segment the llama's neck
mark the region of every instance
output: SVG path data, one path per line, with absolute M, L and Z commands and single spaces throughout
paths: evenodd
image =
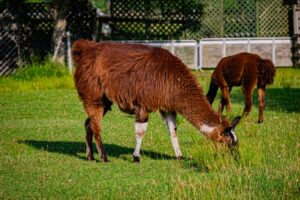
M 204 93 L 200 90 L 193 94 L 189 93 L 179 100 L 180 107 L 181 107 L 179 111 L 189 122 L 199 130 L 205 134 L 208 134 L 214 131 L 216 127 L 217 128 L 220 127 L 221 123 L 222 123 L 220 115 L 216 112 L 213 109 L 211 105 L 203 94 Z

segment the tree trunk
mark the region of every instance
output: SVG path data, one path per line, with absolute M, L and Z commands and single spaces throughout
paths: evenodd
M 70 0 L 63 0 L 65 1 L 59 0 L 54 0 L 53 2 L 54 16 L 54 25 L 53 38 L 54 50 L 52 58 L 52 61 L 57 63 L 64 64 L 65 60 L 65 41 L 64 43 L 66 29 L 67 21 L 66 19 L 67 15 L 67 10 L 69 6 Z

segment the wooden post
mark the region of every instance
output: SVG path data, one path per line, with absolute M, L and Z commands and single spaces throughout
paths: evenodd
M 300 67 L 300 0 L 296 0 L 298 1 L 293 5 L 293 24 L 294 28 L 293 49 L 293 63 L 294 67 Z

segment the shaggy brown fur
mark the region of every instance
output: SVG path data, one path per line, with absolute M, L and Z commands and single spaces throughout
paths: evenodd
M 109 42 L 102 42 L 98 43 L 85 40 L 79 40 L 74 43 L 72 50 L 73 58 L 77 67 L 74 77 L 77 90 L 88 116 L 86 123 L 87 133 L 87 158 L 93 160 L 91 139 L 94 134 L 97 149 L 103 161 L 107 161 L 107 157 L 101 139 L 101 121 L 103 116 L 110 108 L 113 103 L 117 104 L 121 110 L 127 113 L 135 114 L 136 118 L 136 122 L 147 122 L 149 112 L 161 111 L 161 113 L 179 113 L 186 117 L 189 122 L 199 129 L 204 124 L 215 128 L 213 133 L 206 135 L 213 140 L 230 144 L 232 136 L 225 136 L 224 130 L 231 126 L 227 120 L 223 121 L 218 113 L 214 111 L 204 95 L 196 80 L 189 70 L 178 58 L 174 56 L 165 49 L 136 44 L 129 44 Z
M 219 86 L 221 89 L 222 95 L 222 99 L 220 103 L 219 109 L 219 113 L 222 113 L 225 104 L 226 106 L 227 115 L 229 115 L 231 109 L 230 96 L 229 96 L 232 86 L 242 86 L 243 91 L 245 98 L 245 102 L 244 115 L 246 115 L 250 112 L 252 105 L 252 96 L 255 85 L 257 85 L 259 102 L 259 123 L 263 122 L 263 112 L 265 105 L 265 89 L 267 84 L 272 84 L 274 79 L 275 73 L 275 68 L 271 60 L 266 59 L 262 59 L 259 55 L 255 54 L 247 53 L 242 53 L 235 55 L 226 57 L 221 59 L 213 73 L 211 79 L 210 87 L 208 92 L 207 97 L 211 104 L 212 104 L 216 95 Z

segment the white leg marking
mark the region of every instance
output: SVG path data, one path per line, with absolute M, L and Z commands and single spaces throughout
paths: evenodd
M 163 116 L 166 124 L 169 131 L 172 144 L 176 157 L 182 157 L 182 153 L 179 146 L 178 139 L 176 135 L 176 115 L 168 114 L 165 116 Z
M 140 150 L 142 142 L 143 137 L 147 129 L 147 124 L 149 123 L 145 122 L 143 123 L 135 122 L 135 130 L 136 144 L 135 149 L 133 155 L 137 157 L 140 157 Z

